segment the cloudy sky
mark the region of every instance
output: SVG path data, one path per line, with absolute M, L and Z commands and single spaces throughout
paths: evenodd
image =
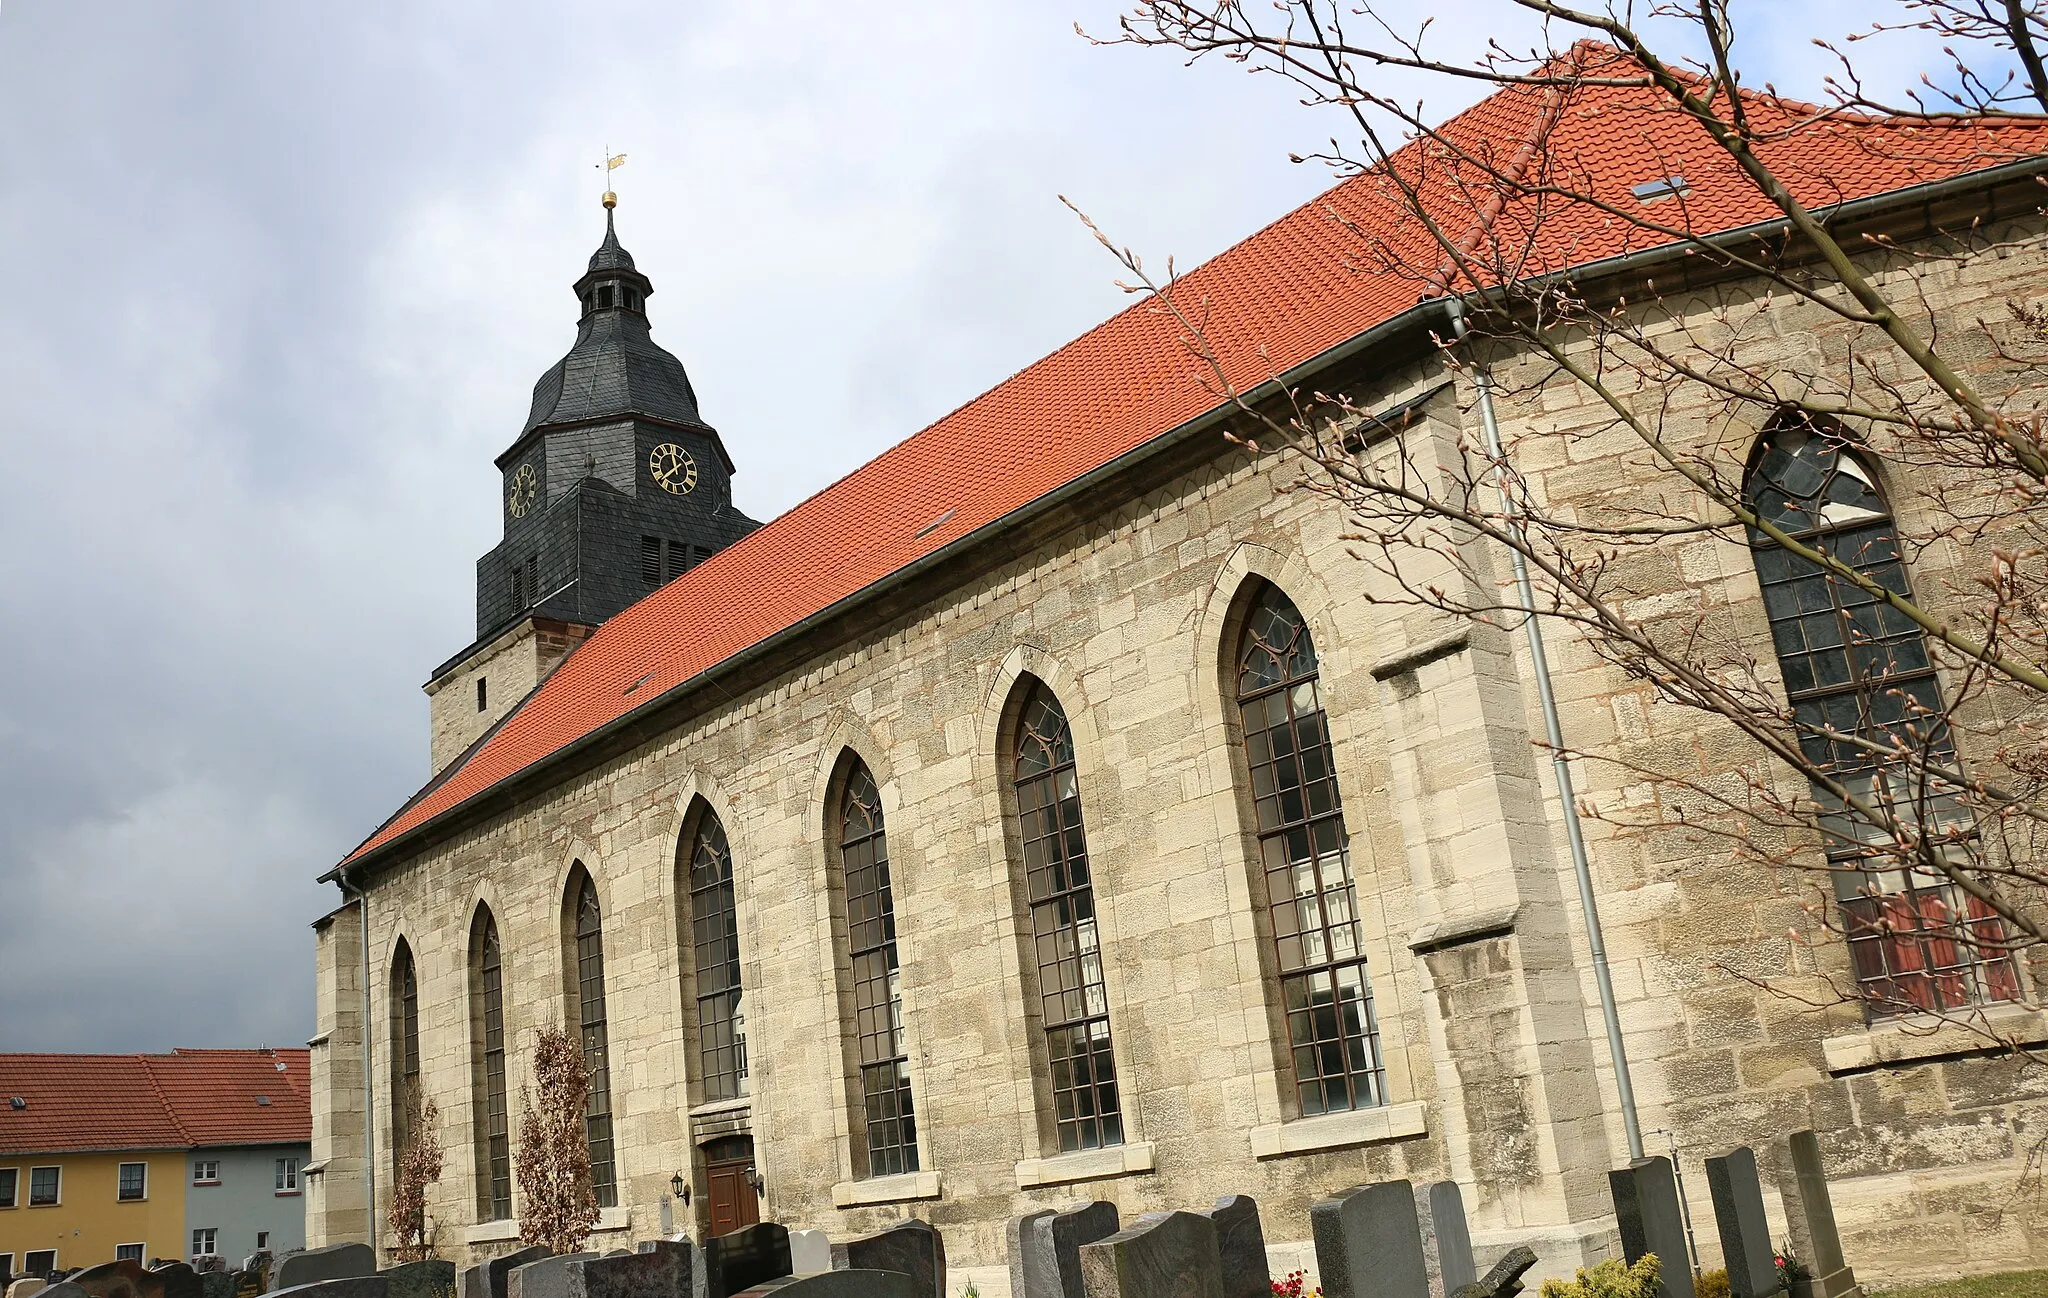
M 1108 31 L 1117 7 L 1099 0 L 661 2 L 0 0 L 0 638 L 0 1050 L 101 1050 L 297 1043 L 312 1032 L 311 922 L 337 900 L 313 881 L 427 777 L 425 674 L 474 635 L 473 563 L 499 536 L 495 456 L 519 430 L 533 381 L 573 338 L 572 282 L 602 230 L 596 162 L 606 145 L 631 157 L 616 177 L 622 238 L 655 283 L 654 336 L 681 358 L 739 466 L 737 504 L 764 520 L 1121 307 L 1112 265 L 1056 198 L 1065 193 L 1153 261 L 1208 257 L 1326 186 L 1324 174 L 1286 161 L 1342 125 L 1301 109 L 1276 80 L 1080 40 L 1073 22 Z M 1820 64 L 1799 33 L 1772 33 L 1775 4 L 1753 15 L 1756 79 L 1812 94 Z M 1499 3 L 1435 3 L 1451 35 L 1507 30 Z M 1446 114 L 1464 101 L 1439 86 L 1428 101 Z

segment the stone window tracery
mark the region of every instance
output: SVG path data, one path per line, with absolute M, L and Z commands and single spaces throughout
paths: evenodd
M 1325 712 L 1319 695 L 1319 662 L 1310 632 L 1296 607 L 1278 587 L 1264 583 L 1247 612 L 1238 647 L 1235 695 L 1240 713 L 1290 1068 L 1302 1117 L 1381 1105 L 1387 1100 L 1374 1005 L 1360 934 L 1357 900 Z
M 507 1093 L 502 961 L 495 921 L 488 908 L 480 908 L 473 929 L 473 972 L 472 995 L 480 1045 L 474 1081 L 477 1094 L 476 1151 L 479 1220 L 487 1221 L 507 1220 L 512 1216 L 509 1120 Z
M 748 1093 L 748 1071 L 732 859 L 726 835 L 717 814 L 706 806 L 696 822 L 688 859 L 691 936 L 694 957 L 699 1073 L 703 1102 L 741 1098 Z
M 848 764 L 839 803 L 839 851 L 845 901 L 868 1176 L 887 1176 L 919 1170 L 915 1122 L 902 1011 L 902 989 L 897 949 L 893 893 L 884 821 L 878 790 L 866 765 L 854 756 Z
M 417 981 L 414 960 L 408 943 L 401 939 L 394 957 L 391 990 L 392 1017 L 390 1039 L 392 1043 L 392 1079 L 391 1096 L 394 1168 L 402 1162 L 409 1143 L 413 1101 L 420 1085 L 420 1055 Z
M 594 1194 L 600 1208 L 616 1207 L 617 1197 L 608 1059 L 608 1040 L 605 1001 L 602 916 L 594 883 L 586 873 L 580 878 L 575 907 L 575 961 L 581 1041 L 589 1089 L 586 1126 Z
M 1859 990 L 1873 1015 L 1945 1011 L 1976 1003 L 2015 999 L 2019 991 L 2002 921 L 1981 902 L 1964 894 L 1933 861 L 1919 866 L 1901 859 L 1897 834 L 1851 805 L 1858 801 L 1923 837 L 1926 852 L 1969 860 L 1978 849 L 1969 814 L 1949 776 L 1958 760 L 1939 682 L 1920 626 L 1872 594 L 1750 529 L 1752 551 L 1797 739 L 1808 761 L 1848 791 L 1850 803 L 1816 783 L 1813 792 Z M 1810 548 L 1820 550 L 1903 598 L 1912 598 L 1893 518 L 1874 468 L 1839 426 L 1784 419 L 1764 433 L 1745 490 L 1758 515 Z
M 1014 788 L 1048 1071 L 1047 1081 L 1058 1148 L 1065 1151 L 1120 1145 L 1124 1136 L 1097 922 L 1072 738 L 1068 720 L 1058 700 L 1043 683 L 1033 681 L 1019 709 L 1014 750 Z

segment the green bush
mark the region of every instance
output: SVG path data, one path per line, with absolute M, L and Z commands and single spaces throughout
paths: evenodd
M 1703 1272 L 1696 1277 L 1694 1286 L 1696 1298 L 1731 1298 L 1731 1288 L 1728 1274 L 1725 1269 L 1714 1269 Z
M 1610 1260 L 1589 1268 L 1581 1268 L 1572 1282 L 1549 1278 L 1541 1284 L 1541 1298 L 1655 1298 L 1662 1265 L 1654 1254 L 1647 1254 L 1632 1266 L 1618 1260 Z

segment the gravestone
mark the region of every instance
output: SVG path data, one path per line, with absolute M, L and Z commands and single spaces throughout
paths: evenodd
M 39 1292 L 37 1298 L 90 1298 L 85 1289 L 67 1280 L 49 1284 Z
M 33 1298 L 46 1288 L 46 1282 L 38 1277 L 22 1277 L 12 1281 L 7 1285 L 4 1298 Z
M 239 1288 L 244 1272 L 223 1272 L 219 1273 L 204 1273 L 198 1276 L 201 1287 L 201 1298 L 238 1298 Z M 263 1291 L 252 1276 L 250 1293 L 259 1294 Z
M 1732 1298 L 1767 1298 L 1781 1289 L 1753 1151 L 1740 1146 L 1724 1155 L 1705 1159 L 1706 1174 L 1730 1286 Z
M 792 1269 L 794 1275 L 816 1274 L 833 1269 L 833 1249 L 828 1236 L 822 1230 L 798 1230 L 791 1232 L 789 1237 Z
M 743 1291 L 734 1298 L 912 1298 L 911 1278 L 898 1273 L 858 1270 L 827 1271 L 807 1276 L 791 1276 L 768 1281 Z
M 545 1247 L 536 1245 L 463 1269 L 457 1277 L 457 1298 L 508 1298 L 508 1278 L 510 1272 L 520 1266 L 547 1258 L 550 1254 Z
M 1220 1263 L 1223 1298 L 1271 1298 L 1271 1276 L 1257 1204 L 1249 1195 L 1225 1195 L 1205 1214 L 1216 1228 Z
M 271 1276 L 273 1291 L 299 1287 L 320 1281 L 373 1276 L 377 1270 L 375 1253 L 368 1245 L 360 1243 L 342 1243 L 321 1248 L 287 1254 L 278 1261 Z
M 592 1251 L 567 1255 L 545 1257 L 513 1268 L 507 1273 L 506 1284 L 507 1298 L 568 1298 L 568 1267 L 570 1263 L 595 1259 L 598 1255 Z
M 695 1282 L 690 1251 L 672 1247 L 632 1253 L 622 1251 L 595 1259 L 571 1261 L 565 1269 L 567 1298 L 689 1298 Z
M 390 1298 L 454 1298 L 456 1269 L 452 1261 L 430 1259 L 391 1267 L 377 1273 L 388 1281 Z
M 1356 1187 L 1310 1206 L 1311 1230 L 1324 1298 L 1425 1298 L 1430 1295 L 1413 1187 L 1406 1179 Z
M 1818 1298 L 1852 1298 L 1861 1292 L 1843 1255 L 1816 1134 L 1807 1130 L 1793 1133 L 1789 1141 L 1799 1205 L 1812 1251 L 1810 1262 L 1813 1289 Z
M 1438 1181 L 1417 1190 L 1418 1220 L 1431 1293 L 1446 1298 L 1478 1279 L 1461 1191 L 1456 1181 Z
M 183 1261 L 170 1260 L 150 1268 L 149 1274 L 160 1282 L 163 1298 L 204 1298 L 202 1276 L 192 1267 Z
M 1080 1201 L 1054 1213 L 1048 1222 L 1054 1271 L 1058 1283 L 1057 1298 L 1083 1298 L 1084 1288 L 1080 1269 L 1079 1248 L 1116 1234 L 1120 1226 L 1117 1207 L 1108 1201 Z
M 1050 1223 L 1053 1213 L 1050 1209 L 1037 1209 L 1009 1219 L 1005 1232 L 1012 1298 L 1058 1298 L 1058 1276 L 1052 1250 Z
M 351 1276 L 312 1282 L 283 1289 L 274 1292 L 294 1298 L 389 1298 L 389 1284 L 382 1276 L 373 1275 Z
M 708 1240 L 704 1247 L 705 1298 L 728 1298 L 744 1289 L 792 1274 L 788 1230 L 777 1223 L 763 1222 Z
M 75 1273 L 69 1280 L 95 1298 L 161 1298 L 162 1284 L 136 1261 L 122 1259 L 85 1268 Z
M 910 1276 L 916 1298 L 949 1298 L 946 1286 L 947 1268 L 943 1236 L 929 1223 L 914 1218 L 899 1221 L 870 1234 L 830 1245 L 830 1261 L 832 1270 L 877 1270 Z
M 222 1275 L 231 1285 L 234 1298 L 256 1298 L 267 1290 L 269 1275 L 263 1270 L 244 1270 L 233 1272 L 202 1272 L 202 1283 L 217 1283 L 209 1278 Z
M 1473 1283 L 1462 1286 L 1446 1298 L 1514 1298 L 1523 1291 L 1522 1276 L 1536 1265 L 1538 1259 L 1532 1250 L 1524 1245 L 1517 1245 L 1509 1250 L 1486 1274 Z
M 1141 1216 L 1135 1224 L 1098 1242 L 1082 1245 L 1078 1251 L 1085 1298 L 1223 1298 L 1222 1269 L 1216 1224 L 1205 1214 L 1178 1211 Z
M 1695 1298 L 1685 1233 L 1672 1164 L 1667 1158 L 1659 1156 L 1636 1160 L 1629 1167 L 1610 1171 L 1610 1186 L 1626 1261 L 1632 1265 L 1646 1254 L 1655 1254 L 1662 1263 L 1658 1288 L 1659 1298 Z

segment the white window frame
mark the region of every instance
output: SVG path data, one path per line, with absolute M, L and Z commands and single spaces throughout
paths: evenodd
M 146 1259 L 147 1247 L 146 1242 L 137 1242 L 139 1243 L 116 1244 L 115 1261 L 123 1260 L 123 1250 L 133 1250 L 132 1259 L 139 1264 L 145 1263 Z
M 17 1166 L 0 1167 L 0 1174 L 13 1173 L 12 1192 L 10 1202 L 0 1205 L 0 1211 L 21 1207 L 23 1203 L 23 1187 L 21 1175 L 21 1168 Z
M 219 1228 L 193 1228 L 191 1241 L 192 1247 L 191 1257 L 195 1258 L 219 1256 L 217 1251 L 218 1243 L 217 1236 Z M 201 1236 L 205 1236 L 206 1251 L 200 1250 Z
M 28 1207 L 38 1207 L 61 1206 L 63 1186 L 63 1165 L 36 1165 L 29 1168 Z M 35 1173 L 43 1170 L 54 1170 L 57 1174 L 57 1187 L 55 1197 L 47 1203 L 38 1204 L 34 1200 L 34 1187 Z
M 220 1185 L 219 1164 L 218 1160 L 197 1159 L 193 1161 L 192 1185 Z
M 15 1255 L 11 1252 L 0 1252 L 0 1272 L 13 1277 L 13 1265 Z
M 58 1250 L 54 1248 L 46 1250 L 24 1250 L 23 1261 L 24 1274 L 33 1274 L 30 1270 L 31 1264 L 30 1259 L 40 1254 L 47 1254 L 50 1258 L 50 1265 L 42 1274 L 46 1276 L 59 1268 Z
M 276 1185 L 275 1194 L 279 1196 L 299 1195 L 299 1160 L 296 1156 L 275 1159 L 275 1177 Z
M 148 1198 L 148 1162 L 126 1162 L 117 1165 L 116 1193 L 118 1202 L 127 1203 L 146 1202 Z M 129 1167 L 136 1167 L 142 1170 L 141 1192 L 133 1198 L 122 1195 L 121 1190 L 122 1173 Z

